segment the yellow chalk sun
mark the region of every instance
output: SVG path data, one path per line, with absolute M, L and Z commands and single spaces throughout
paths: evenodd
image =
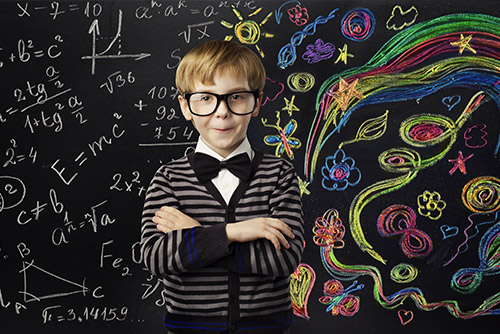
M 266 57 L 261 49 L 257 44 L 261 37 L 268 38 L 274 37 L 274 35 L 266 32 L 261 31 L 261 27 L 268 21 L 272 14 L 271 11 L 259 24 L 255 21 L 251 20 L 245 20 L 239 11 L 238 11 L 233 4 L 232 9 L 236 16 L 240 20 L 236 24 L 232 23 L 222 20 L 221 23 L 223 26 L 229 29 L 234 29 L 234 34 L 225 36 L 225 40 L 232 40 L 236 36 L 242 44 L 254 45 L 262 58 Z M 262 11 L 262 6 L 248 15 L 251 17 L 257 14 Z

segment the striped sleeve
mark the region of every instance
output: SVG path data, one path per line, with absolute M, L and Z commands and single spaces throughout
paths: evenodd
M 147 269 L 153 274 L 160 277 L 171 274 L 178 274 L 195 270 L 210 265 L 219 259 L 228 255 L 227 240 L 224 223 L 211 226 L 197 227 L 189 229 L 176 230 L 166 233 L 159 231 L 152 219 L 157 211 L 163 206 L 168 206 L 180 209 L 179 202 L 171 185 L 169 171 L 176 170 L 189 169 L 189 164 L 185 163 L 172 163 L 168 166 L 162 166 L 156 173 L 151 182 L 147 192 L 143 210 L 141 233 L 141 253 Z M 203 247 L 208 242 L 210 243 L 210 247 Z
M 234 245 L 233 258 L 233 262 L 230 269 L 240 273 L 264 275 L 278 277 L 286 277 L 295 271 L 300 262 L 303 251 L 304 243 L 304 222 L 301 198 L 298 184 L 298 180 L 292 164 L 284 159 L 280 159 L 281 162 L 279 172 L 273 173 L 277 182 L 273 186 L 270 191 L 268 206 L 270 217 L 279 219 L 289 226 L 294 234 L 295 238 L 291 239 L 287 238 L 290 245 L 289 249 L 282 247 L 278 251 L 268 239 L 261 239 L 245 243 L 238 243 Z M 271 174 L 264 168 L 261 175 Z M 276 160 L 272 165 L 276 166 Z

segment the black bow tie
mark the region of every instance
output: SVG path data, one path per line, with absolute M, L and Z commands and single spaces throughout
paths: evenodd
M 216 177 L 221 169 L 226 168 L 233 174 L 242 180 L 249 180 L 251 173 L 251 161 L 246 153 L 239 154 L 225 161 L 221 161 L 209 155 L 202 153 L 195 153 L 193 159 L 193 168 L 198 179 L 203 183 L 207 182 Z

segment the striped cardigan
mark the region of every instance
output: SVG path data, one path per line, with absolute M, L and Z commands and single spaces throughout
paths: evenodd
M 151 273 L 163 279 L 166 298 L 167 313 L 164 322 L 169 330 L 178 333 L 279 333 L 291 325 L 293 317 L 289 292 L 289 276 L 297 267 L 301 258 L 304 243 L 303 216 L 297 178 L 292 164 L 283 159 L 257 151 L 252 163 L 252 176 L 249 181 L 240 183 L 227 205 L 212 182 L 200 184 L 192 168 L 192 154 L 161 166 L 152 180 L 146 195 L 143 213 L 141 236 L 141 251 L 146 266 Z M 296 238 L 288 240 L 291 248 L 276 250 L 270 241 L 262 239 L 244 243 L 233 243 L 228 246 L 225 228 L 226 223 L 246 220 L 258 217 L 271 217 L 280 219 L 291 227 Z M 165 234 L 157 230 L 152 218 L 160 206 L 172 206 L 200 222 L 201 227 L 173 231 Z

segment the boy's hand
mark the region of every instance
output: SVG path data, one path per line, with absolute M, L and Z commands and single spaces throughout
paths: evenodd
M 165 233 L 175 230 L 190 228 L 200 226 L 202 225 L 199 222 L 178 210 L 172 207 L 163 206 L 160 210 L 155 212 L 155 215 L 152 220 L 157 225 L 157 229 Z
M 234 242 L 246 242 L 259 239 L 266 239 L 272 242 L 276 249 L 280 249 L 281 245 L 287 248 L 291 247 L 285 237 L 286 236 L 293 239 L 294 235 L 291 230 L 291 228 L 280 220 L 275 218 L 261 218 L 256 218 L 236 223 L 231 223 L 226 225 L 226 232 L 229 243 Z

